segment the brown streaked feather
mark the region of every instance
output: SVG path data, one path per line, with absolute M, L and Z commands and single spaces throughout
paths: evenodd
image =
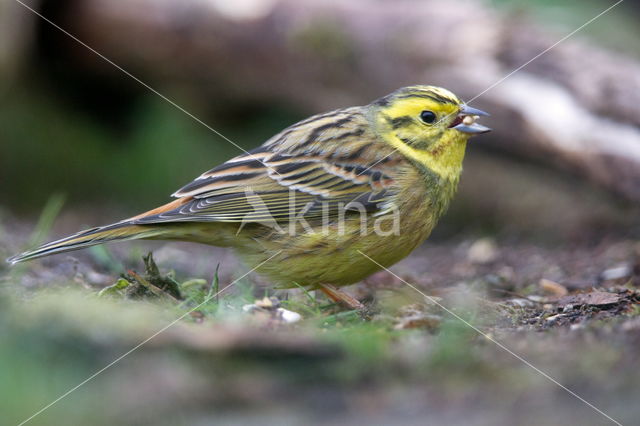
M 312 117 L 288 128 L 271 138 L 260 147 L 230 160 L 208 171 L 175 193 L 180 202 L 166 205 L 134 218 L 133 223 L 147 223 L 208 221 L 234 222 L 260 220 L 269 215 L 277 220 L 287 220 L 303 212 L 306 218 L 321 214 L 321 203 L 328 203 L 331 216 L 337 214 L 340 205 L 366 201 L 366 210 L 372 210 L 391 195 L 397 172 L 396 166 L 404 160 L 385 144 L 378 142 L 361 107 L 353 107 Z

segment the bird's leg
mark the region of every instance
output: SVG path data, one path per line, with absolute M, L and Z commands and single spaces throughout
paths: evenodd
M 360 302 L 352 296 L 347 293 L 340 290 L 336 287 L 332 285 L 328 284 L 320 284 L 319 288 L 327 297 L 333 301 L 341 304 L 353 310 L 364 311 L 366 310 L 365 306 Z

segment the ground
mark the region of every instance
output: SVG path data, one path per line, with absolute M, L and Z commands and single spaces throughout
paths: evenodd
M 506 236 L 484 237 L 462 234 L 429 242 L 394 267 L 346 289 L 368 306 L 367 314 L 345 310 L 320 295 L 301 290 L 275 290 L 252 274 L 225 288 L 246 270 L 227 250 L 180 243 L 125 243 L 57 256 L 15 267 L 2 266 L 0 363 L 0 409 L 9 425 L 21 422 L 115 360 L 111 366 L 31 420 L 30 424 L 78 423 L 235 424 L 298 424 L 303 421 L 321 424 L 589 424 L 634 423 L 640 394 L 638 362 L 640 333 L 640 242 L 618 236 L 588 242 L 545 245 Z M 0 255 L 9 256 L 29 239 L 43 238 L 56 205 L 52 200 L 34 235 L 30 223 L 4 213 Z M 278 307 L 301 315 L 301 320 L 287 323 Z M 65 218 L 58 232 L 77 225 L 78 218 Z M 153 250 L 153 261 L 142 262 L 146 250 Z

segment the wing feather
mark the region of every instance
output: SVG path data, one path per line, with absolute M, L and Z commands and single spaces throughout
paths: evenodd
M 374 212 L 390 199 L 396 179 L 397 166 L 403 159 L 385 144 L 378 142 L 361 107 L 353 107 L 312 117 L 288 128 L 271 138 L 260 147 L 232 159 L 206 172 L 176 192 L 174 196 L 180 198 L 169 208 L 155 210 L 134 218 L 135 223 L 183 222 L 192 221 L 246 222 L 270 220 L 286 221 L 302 213 L 306 219 L 324 214 L 337 215 L 340 209 L 352 209 L 357 202 L 368 211 Z

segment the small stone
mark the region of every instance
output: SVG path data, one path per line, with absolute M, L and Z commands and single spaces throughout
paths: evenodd
M 255 305 L 260 308 L 271 310 L 278 307 L 279 305 L 279 301 L 275 298 L 270 298 L 265 296 L 264 298 L 260 300 L 256 300 Z
M 530 300 L 521 298 L 515 298 L 513 299 L 507 300 L 505 303 L 509 304 L 513 306 L 522 307 L 531 307 L 535 306 L 534 302 Z
M 285 323 L 294 323 L 299 321 L 303 318 L 302 317 L 299 313 L 282 308 L 278 308 L 276 312 Z
M 539 286 L 543 292 L 547 293 L 547 294 L 560 297 L 568 294 L 567 288 L 560 284 L 556 282 L 543 278 L 539 282 Z
M 628 265 L 621 265 L 616 267 L 608 269 L 604 271 L 600 274 L 600 279 L 603 281 L 608 281 L 631 277 L 633 273 L 632 267 Z
M 260 323 L 271 324 L 294 323 L 300 321 L 303 317 L 298 313 L 279 307 L 280 303 L 276 298 L 268 298 L 266 297 L 251 304 L 247 304 L 242 307 L 243 311 L 253 315 Z
M 498 256 L 498 249 L 495 243 L 492 239 L 488 238 L 483 238 L 475 241 L 469 248 L 467 255 L 468 260 L 472 263 L 479 264 L 483 264 L 490 263 L 496 260 Z

